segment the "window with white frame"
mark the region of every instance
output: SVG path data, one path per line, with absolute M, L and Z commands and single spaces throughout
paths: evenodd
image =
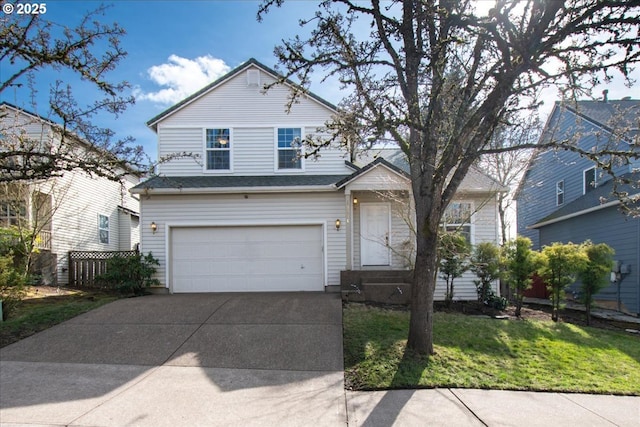
M 563 180 L 556 182 L 556 204 L 561 206 L 564 202 L 564 182 Z
M 278 169 L 302 169 L 302 132 L 301 128 L 277 128 L 277 153 Z
M 100 214 L 98 216 L 98 232 L 99 242 L 103 244 L 109 244 L 110 236 L 110 231 L 109 216 Z
M 231 164 L 231 146 L 230 129 L 221 128 L 219 129 L 206 129 L 206 154 L 206 170 L 212 171 L 219 170 L 230 170 Z
M 0 201 L 0 225 L 5 227 L 10 226 L 17 226 L 20 222 L 20 220 L 26 218 L 26 204 L 22 201 L 18 201 L 15 200 L 11 201 Z
M 596 168 L 592 167 L 583 171 L 583 184 L 584 182 L 583 195 L 595 189 L 596 187 Z
M 472 203 L 468 202 L 464 202 L 454 201 L 449 204 L 443 217 L 443 225 L 445 230 L 449 232 L 457 232 L 465 236 L 466 240 L 470 243 L 472 243 L 472 233 L 471 218 L 473 211 Z

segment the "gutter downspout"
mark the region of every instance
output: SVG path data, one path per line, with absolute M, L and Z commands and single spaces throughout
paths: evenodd
M 637 219 L 637 232 L 636 247 L 637 259 L 636 270 L 635 275 L 636 273 L 637 297 L 636 315 L 640 317 L 640 219 Z

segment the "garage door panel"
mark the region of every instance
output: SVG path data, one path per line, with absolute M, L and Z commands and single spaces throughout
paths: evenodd
M 172 230 L 172 258 L 171 263 L 173 292 L 218 292 L 241 291 L 298 291 L 302 290 L 315 291 L 323 290 L 323 275 L 322 228 L 318 226 L 245 226 L 241 227 L 208 227 L 176 228 Z

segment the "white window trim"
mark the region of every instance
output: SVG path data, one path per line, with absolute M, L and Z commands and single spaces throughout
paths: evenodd
M 203 173 L 210 174 L 225 174 L 232 173 L 234 168 L 234 149 L 235 145 L 233 128 L 232 127 L 221 125 L 223 126 L 207 126 L 203 127 L 202 132 L 202 138 L 203 162 L 202 166 L 203 170 Z M 229 140 L 230 146 L 228 150 L 229 152 L 229 169 L 207 169 L 207 151 L 215 151 L 214 149 L 207 149 L 207 129 L 229 129 Z M 221 151 L 223 150 L 216 150 Z
M 97 218 L 98 239 L 98 243 L 105 245 L 109 245 L 111 242 L 111 230 L 110 232 L 111 219 L 109 215 L 102 213 L 98 213 Z M 100 218 L 102 216 L 107 218 L 108 227 L 106 228 L 102 228 Z M 107 242 L 102 242 L 101 239 L 100 232 L 102 231 L 107 231 Z
M 278 129 L 297 128 L 301 129 L 301 140 L 303 141 L 306 136 L 305 131 L 305 127 L 297 125 L 280 125 L 274 128 L 274 172 L 280 174 L 297 174 L 305 172 L 305 149 L 304 144 L 301 144 L 300 150 L 301 156 L 300 160 L 301 166 L 299 169 L 295 168 L 281 169 L 279 167 L 279 160 L 278 133 Z
M 587 189 L 586 174 L 587 172 L 593 170 L 594 172 L 594 177 L 593 181 L 594 183 L 593 188 L 588 191 L 592 191 L 597 188 L 597 168 L 594 166 L 583 170 L 583 184 L 582 188 L 583 192 L 583 195 L 587 193 Z
M 556 182 L 556 206 L 560 206 L 564 204 L 565 193 L 564 186 L 564 180 L 560 180 Z M 558 203 L 558 198 L 561 194 L 562 196 L 562 203 Z M 561 182 L 562 184 L 562 191 L 559 191 L 559 187 L 558 186 Z
M 471 245 L 475 245 L 475 218 L 476 214 L 475 207 L 475 203 L 470 200 L 453 200 L 447 208 L 447 210 L 452 203 L 468 203 L 470 206 L 470 215 L 469 222 L 463 223 L 448 223 L 444 221 L 446 217 L 446 209 L 445 211 L 445 215 L 443 215 L 443 220 L 442 225 L 445 230 L 449 227 L 460 227 L 469 226 L 469 231 L 470 237 L 469 241 Z

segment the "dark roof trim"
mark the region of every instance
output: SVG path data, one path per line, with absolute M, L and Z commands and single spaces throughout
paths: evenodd
M 335 182 L 343 179 L 346 175 L 272 175 L 268 176 L 187 176 L 171 177 L 157 176 L 139 184 L 130 190 L 133 194 L 151 191 L 162 193 L 179 191 L 194 192 L 261 192 L 266 191 L 299 189 L 300 191 L 335 190 Z
M 119 205 L 116 207 L 124 213 L 134 216 L 139 217 L 140 215 L 139 213 L 135 211 L 120 205 Z
M 281 79 L 283 76 L 276 72 L 276 71 L 253 58 L 250 59 L 208 85 L 169 108 L 159 114 L 146 122 L 147 126 L 153 128 L 161 120 L 212 90 L 226 81 L 230 79 L 252 65 L 260 68 L 267 73 L 272 75 L 275 79 Z M 304 89 L 299 85 L 289 79 L 285 79 L 285 83 L 296 88 L 303 90 L 305 94 L 332 110 L 337 112 L 337 107 L 333 104 L 313 93 Z
M 410 176 L 405 171 L 389 162 L 382 157 L 378 157 L 377 159 L 363 167 L 358 170 L 351 175 L 341 180 L 335 184 L 337 188 L 341 188 L 358 177 L 364 174 L 378 165 L 382 165 L 405 178 L 410 179 Z

